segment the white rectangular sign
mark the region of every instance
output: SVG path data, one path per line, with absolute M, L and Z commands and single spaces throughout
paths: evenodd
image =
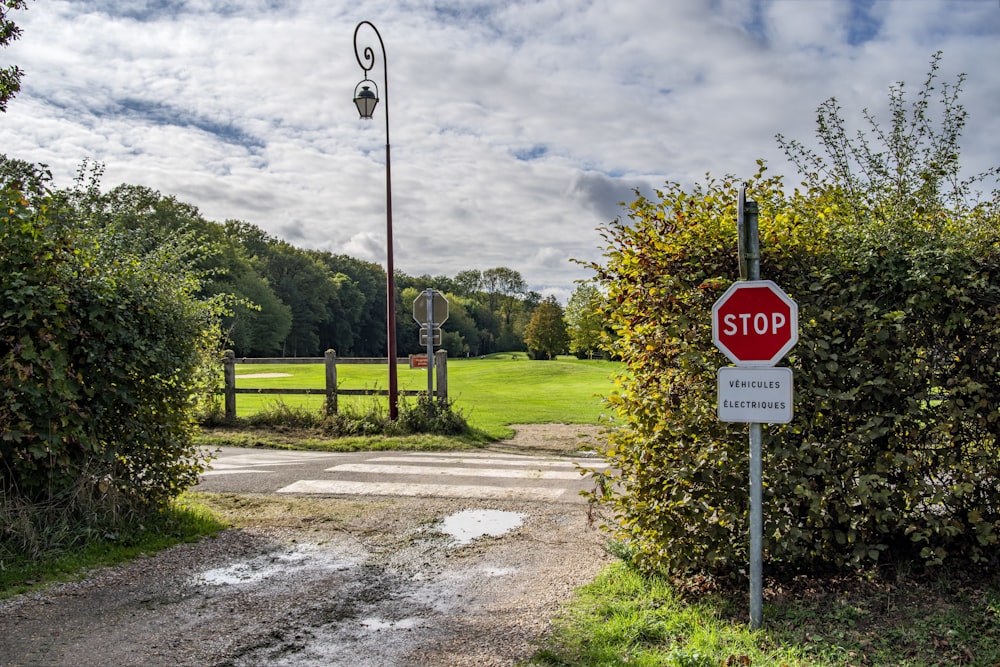
M 719 420 L 725 422 L 768 423 L 791 423 L 793 412 L 793 374 L 791 369 L 786 367 L 756 368 L 734 367 L 724 367 L 719 369 L 717 374 L 718 404 L 717 412 Z

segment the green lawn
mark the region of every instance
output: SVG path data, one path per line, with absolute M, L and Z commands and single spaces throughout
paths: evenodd
M 903 570 L 795 578 L 767 591 L 763 628 L 754 632 L 747 626 L 748 591 L 697 591 L 698 581 L 688 581 L 691 589 L 684 593 L 664 578 L 640 575 L 620 561 L 606 568 L 592 583 L 581 588 L 555 621 L 528 664 L 535 667 L 850 667 L 921 667 L 956 665 L 992 667 L 1000 663 L 1000 578 L 986 567 L 979 571 L 945 571 L 915 575 Z
M 600 360 L 579 360 L 568 356 L 549 361 L 532 361 L 522 354 L 506 353 L 485 358 L 448 360 L 448 379 L 449 397 L 473 427 L 495 437 L 510 435 L 508 424 L 520 423 L 597 423 L 604 412 L 603 398 L 612 388 L 611 376 L 619 364 Z M 236 364 L 237 388 L 312 388 L 322 391 L 325 385 L 325 370 L 322 364 L 303 364 L 247 365 Z M 279 401 L 291 407 L 305 407 L 318 411 L 322 409 L 323 395 L 261 395 L 237 394 L 237 416 L 247 416 Z M 337 367 L 339 386 L 344 389 L 384 389 L 388 386 L 386 365 L 364 365 L 342 364 Z M 398 367 L 398 389 L 425 391 L 427 386 L 427 370 Z M 342 409 L 366 409 L 376 405 L 387 406 L 386 397 L 341 397 L 338 402 Z M 246 378 L 250 375 L 281 373 L 288 376 L 272 378 Z

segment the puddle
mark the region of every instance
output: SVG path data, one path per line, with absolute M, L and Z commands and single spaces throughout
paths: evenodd
M 406 618 L 396 621 L 391 621 L 375 617 L 371 617 L 361 620 L 360 625 L 370 631 L 374 632 L 378 632 L 390 630 L 411 630 L 419 626 L 421 619 L 417 618 Z
M 477 538 L 484 536 L 498 537 L 521 526 L 525 517 L 523 513 L 493 510 L 465 510 L 446 517 L 442 524 L 441 530 L 452 537 L 458 544 L 467 544 Z
M 332 559 L 324 554 L 315 553 L 303 546 L 302 549 L 264 554 L 247 561 L 238 562 L 228 566 L 205 571 L 195 576 L 197 583 L 215 586 L 254 584 L 276 576 L 285 576 L 305 569 L 344 570 L 351 567 L 351 563 L 345 561 Z

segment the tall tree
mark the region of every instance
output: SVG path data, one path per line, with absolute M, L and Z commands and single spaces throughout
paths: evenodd
M 8 12 L 12 10 L 27 10 L 26 0 L 4 0 L 0 5 L 0 46 L 5 47 L 20 37 L 22 31 L 13 21 L 8 18 Z M 24 72 L 14 64 L 0 69 L 0 112 L 5 112 L 9 101 L 19 92 L 21 78 Z
M 480 355 L 501 351 L 498 345 L 501 335 L 502 324 L 493 311 L 489 309 L 487 305 L 475 299 L 471 299 L 465 304 L 469 314 L 475 323 L 478 334 L 478 345 L 474 345 L 470 340 L 470 347 L 477 348 Z
M 450 356 L 459 356 L 472 355 L 477 356 L 481 354 L 480 349 L 479 331 L 475 321 L 468 312 L 467 305 L 471 300 L 452 294 L 446 294 L 449 304 L 449 317 L 445 325 L 445 329 L 448 334 L 443 341 L 442 347 L 448 351 Z
M 211 281 L 212 294 L 230 294 L 236 298 L 228 313 L 223 319 L 223 329 L 228 339 L 227 344 L 231 345 L 237 356 L 270 356 L 279 354 L 291 329 L 292 315 L 291 308 L 281 300 L 267 282 L 252 267 L 249 262 L 233 261 L 226 273 Z
M 473 269 L 471 270 L 464 270 L 457 273 L 454 279 L 455 293 L 461 296 L 475 297 L 481 289 L 482 283 L 482 273 L 478 270 Z
M 496 267 L 482 272 L 482 287 L 487 296 L 488 302 L 491 309 L 503 317 L 505 325 L 510 326 L 519 299 L 527 293 L 527 285 L 519 271 L 506 267 Z
M 543 354 L 548 360 L 567 351 L 569 340 L 563 314 L 563 310 L 553 295 L 545 299 L 536 309 L 531 320 L 525 329 L 524 338 L 525 343 L 536 358 Z
M 570 341 L 569 346 L 570 352 L 582 357 L 593 358 L 594 353 L 600 349 L 604 324 L 604 317 L 601 312 L 601 307 L 603 300 L 601 293 L 597 286 L 590 281 L 579 285 L 570 298 L 565 309 L 565 315 Z
M 292 309 L 292 325 L 284 345 L 283 354 L 290 356 L 312 356 L 320 354 L 320 328 L 330 317 L 328 306 L 335 297 L 337 287 L 326 268 L 302 251 L 284 242 L 277 242 L 272 245 L 262 263 L 263 274 L 278 296 Z
M 52 177 L 50 170 L 44 165 L 39 165 L 15 158 L 8 158 L 6 154 L 0 153 L 0 182 L 6 183 L 6 187 L 38 197 L 48 193 Z
M 316 252 L 311 255 L 329 270 L 332 275 L 346 275 L 358 291 L 354 297 L 355 301 L 352 305 L 359 308 L 356 317 L 352 315 L 349 321 L 352 332 L 352 342 L 350 347 L 333 346 L 339 355 L 343 355 L 376 357 L 385 355 L 387 330 L 386 321 L 386 279 L 384 269 L 378 264 L 342 255 Z M 402 314 L 408 314 L 409 310 L 403 310 Z M 400 306 L 395 310 L 400 314 Z M 349 304 L 343 303 L 346 308 Z
M 355 338 L 359 333 L 357 326 L 365 306 L 365 299 L 357 285 L 346 274 L 338 273 L 330 277 L 330 283 L 333 288 L 327 304 L 327 318 L 320 326 L 320 351 L 332 349 L 342 356 L 354 355 Z

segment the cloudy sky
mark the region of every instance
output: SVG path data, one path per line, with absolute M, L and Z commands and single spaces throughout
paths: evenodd
M 889 86 L 902 80 L 915 95 L 937 50 L 943 51 L 942 81 L 968 74 L 961 100 L 969 113 L 962 159 L 971 172 L 1000 163 L 1000 0 L 364 0 L 31 0 L 28 11 L 12 14 L 24 31 L 21 39 L 0 54 L 0 64 L 16 64 L 26 72 L 20 94 L 0 118 L 0 153 L 50 165 L 58 187 L 69 186 L 83 159 L 105 163 L 104 187 L 140 183 L 195 205 L 209 220 L 243 219 L 295 245 L 385 263 L 385 114 L 389 102 L 395 267 L 409 274 L 452 275 L 461 270 L 506 266 L 520 271 L 532 289 L 564 299 L 589 271 L 570 261 L 600 258 L 599 225 L 614 218 L 636 187 L 648 194 L 667 179 L 689 184 L 711 174 L 750 176 L 759 157 L 777 173 L 792 174 L 774 138 L 777 133 L 812 144 L 817 106 L 834 95 L 859 129 L 864 107 L 884 119 Z M 363 28 L 358 39 L 376 49 L 375 80 L 382 96 L 374 121 L 361 121 L 351 99 L 363 73 L 354 54 L 354 27 L 364 19 L 377 25 L 388 55 L 388 91 L 384 90 L 382 55 L 374 34 Z

